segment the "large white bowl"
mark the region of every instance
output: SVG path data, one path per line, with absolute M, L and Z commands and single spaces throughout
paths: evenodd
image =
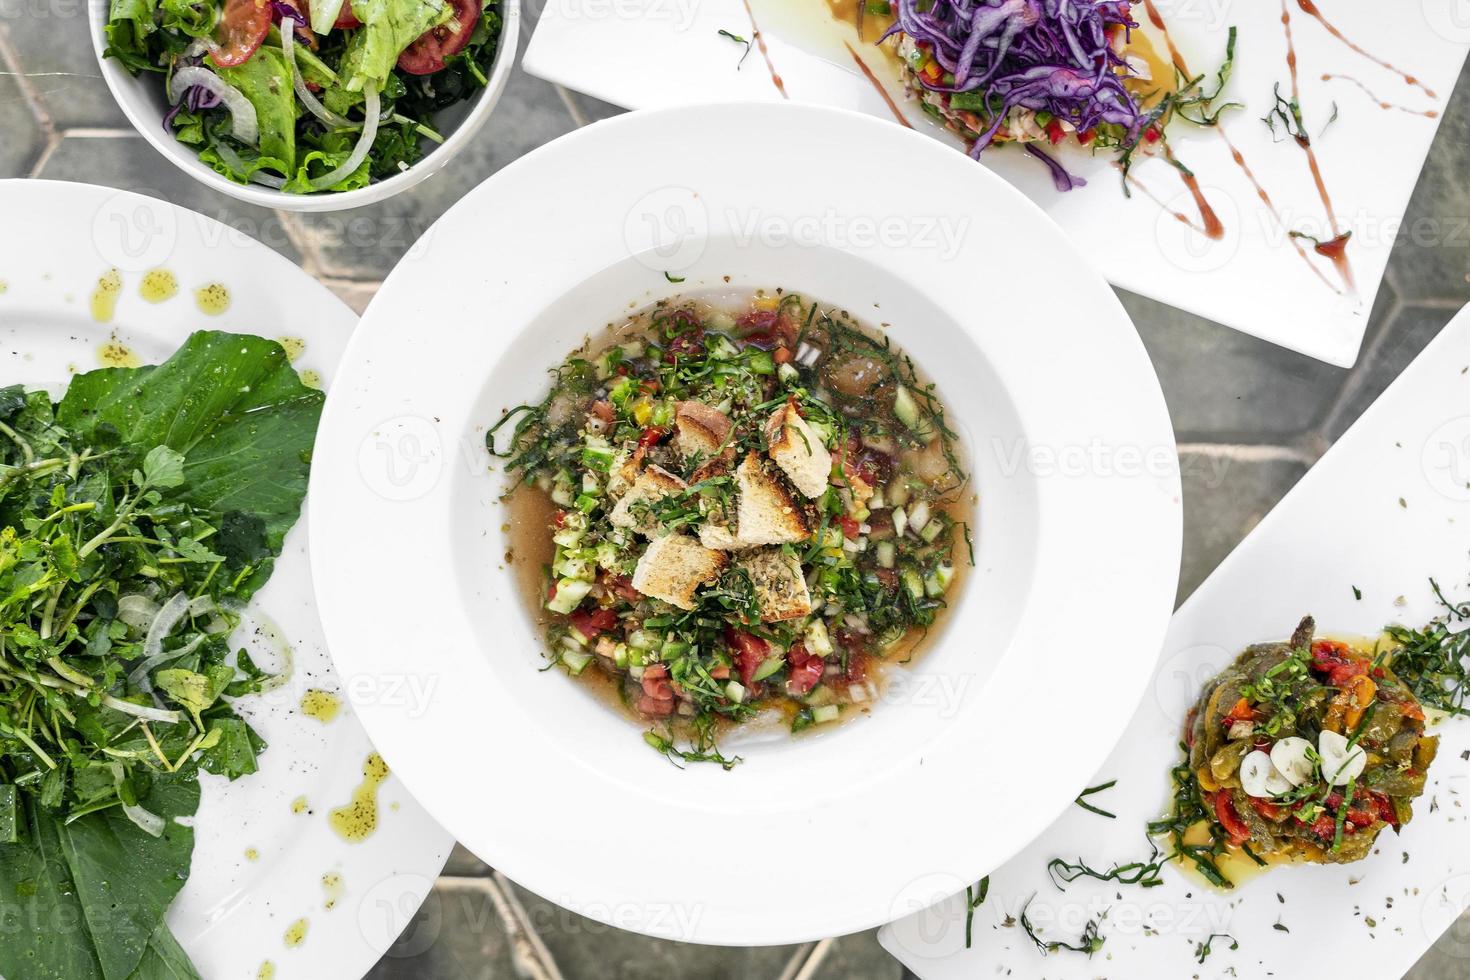
M 595 919 L 660 936 L 720 944 L 780 944 L 868 928 L 956 890 L 1012 855 L 1074 798 L 1124 727 L 1147 680 L 1171 611 L 1181 550 L 1180 488 L 1170 419 L 1143 347 L 1115 296 L 1054 225 L 1018 193 L 936 142 L 875 119 L 814 106 L 719 105 L 632 114 L 569 135 L 506 168 L 451 209 L 389 277 L 355 332 L 319 429 L 310 499 L 316 582 L 329 643 L 349 691 L 419 691 L 416 697 L 358 699 L 354 704 L 395 771 L 463 844 L 528 888 Z M 678 292 L 778 287 L 800 291 L 882 324 L 936 381 L 965 444 L 980 493 L 975 567 L 939 638 L 872 714 L 814 736 L 741 745 L 742 766 L 675 768 L 644 744 L 639 729 L 564 676 L 542 672 L 541 642 L 504 560 L 503 474 L 490 471 L 484 432 L 504 408 L 543 397 L 551 368 L 587 334 L 630 309 Z
M 102 75 L 122 110 L 141 135 L 169 161 L 198 181 L 236 199 L 259 206 L 295 212 L 322 212 L 344 210 L 379 202 L 408 189 L 445 166 L 469 142 L 491 115 L 514 67 L 519 37 L 521 0 L 503 0 L 503 22 L 498 51 L 486 87 L 475 97 L 436 113 L 433 125 L 446 138 L 442 145 L 427 144 L 423 157 L 406 171 L 363 188 L 337 193 L 293 194 L 256 184 L 239 184 L 224 177 L 199 160 L 196 149 L 178 141 L 162 121 L 170 108 L 160 74 L 145 72 L 134 78 L 117 60 L 104 57 L 109 0 L 87 0 L 92 41 Z

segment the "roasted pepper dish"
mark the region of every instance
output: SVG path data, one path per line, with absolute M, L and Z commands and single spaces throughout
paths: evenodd
M 1439 738 L 1425 733 L 1425 712 L 1418 699 L 1394 673 L 1390 654 L 1315 636 L 1311 617 L 1304 619 L 1288 642 L 1252 646 L 1204 689 L 1187 723 L 1188 763 L 1176 771 L 1180 791 L 1194 797 L 1209 826 L 1210 842 L 1195 846 L 1196 854 L 1239 852 L 1260 862 L 1348 863 L 1366 858 L 1383 829 L 1398 830 L 1412 818 L 1412 802 L 1424 792 L 1427 770 L 1435 756 Z
M 963 519 L 967 482 L 939 399 L 881 333 L 796 295 L 779 293 L 729 300 L 667 300 L 585 345 L 554 370 L 554 383 L 544 402 L 508 410 L 489 435 L 490 451 L 503 458 L 518 487 L 508 495 L 513 561 L 538 563 L 534 602 L 551 661 L 574 675 L 600 679 L 633 714 L 652 725 L 646 741 L 677 760 L 733 762 L 716 748 L 721 730 L 762 716 L 800 730 L 872 704 L 882 692 L 877 671 L 885 660 L 907 659 L 946 604 L 969 530 Z

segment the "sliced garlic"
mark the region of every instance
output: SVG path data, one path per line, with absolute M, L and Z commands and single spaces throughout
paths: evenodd
M 1310 755 L 1312 748 L 1310 741 L 1300 737 L 1292 736 L 1277 741 L 1270 751 L 1270 757 L 1277 770 L 1294 786 L 1300 786 L 1312 781 L 1314 776 L 1314 765 Z
M 1239 772 L 1242 787 L 1249 796 L 1260 798 L 1268 798 L 1277 796 L 1289 791 L 1293 786 L 1274 766 L 1269 755 L 1265 751 L 1257 750 L 1246 755 L 1242 761 Z
M 1345 785 L 1361 775 L 1366 765 L 1366 753 L 1361 747 L 1354 745 L 1349 748 L 1349 740 L 1339 733 L 1325 730 L 1319 734 L 1318 752 L 1321 757 L 1321 765 L 1324 778 L 1332 785 Z

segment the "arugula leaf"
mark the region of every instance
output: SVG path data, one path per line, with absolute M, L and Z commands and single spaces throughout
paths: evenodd
M 258 754 L 265 749 L 265 742 L 249 725 L 237 718 L 223 718 L 212 722 L 200 761 L 201 768 L 213 774 L 227 777 L 231 781 L 258 771 Z

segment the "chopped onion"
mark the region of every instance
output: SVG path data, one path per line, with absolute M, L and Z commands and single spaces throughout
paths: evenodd
M 202 87 L 216 95 L 223 101 L 232 118 L 231 136 L 243 143 L 254 146 L 258 139 L 258 121 L 254 106 L 242 92 L 229 84 L 213 72 L 201 66 L 187 66 L 176 69 L 172 76 L 170 98 L 171 104 L 178 104 L 187 90 L 194 87 Z
M 160 651 L 152 656 L 142 660 L 129 672 L 128 679 L 130 683 L 147 689 L 151 687 L 148 678 L 154 668 L 164 663 L 178 659 L 192 652 L 200 646 L 206 638 L 203 634 L 199 634 L 178 649 L 167 651 Z
M 161 607 L 150 625 L 143 645 L 142 656 L 147 659 L 157 655 L 161 650 L 163 640 L 168 636 L 187 611 L 189 604 L 189 597 L 184 592 L 177 592 Z
M 325 107 L 316 97 L 307 86 L 304 77 L 298 68 L 295 51 L 294 29 L 286 29 L 281 31 L 282 50 L 290 72 L 294 89 L 299 99 L 313 115 L 331 127 L 339 129 L 358 129 L 361 125 Z
M 118 601 L 118 618 L 129 626 L 143 632 L 151 625 L 159 610 L 159 606 L 146 596 L 139 594 L 131 594 L 120 597 Z
M 366 157 L 371 148 L 376 136 L 379 121 L 380 107 L 378 92 L 368 88 L 364 93 L 365 101 L 365 118 L 362 131 L 352 152 L 343 164 L 326 174 L 309 181 L 308 188 L 312 191 L 319 191 L 328 189 L 356 171 Z
M 243 174 L 247 172 L 248 168 L 244 161 L 229 147 L 222 143 L 217 143 L 214 148 L 224 162 L 237 172 Z M 283 188 L 286 178 L 257 169 L 249 173 L 249 181 L 277 189 Z

